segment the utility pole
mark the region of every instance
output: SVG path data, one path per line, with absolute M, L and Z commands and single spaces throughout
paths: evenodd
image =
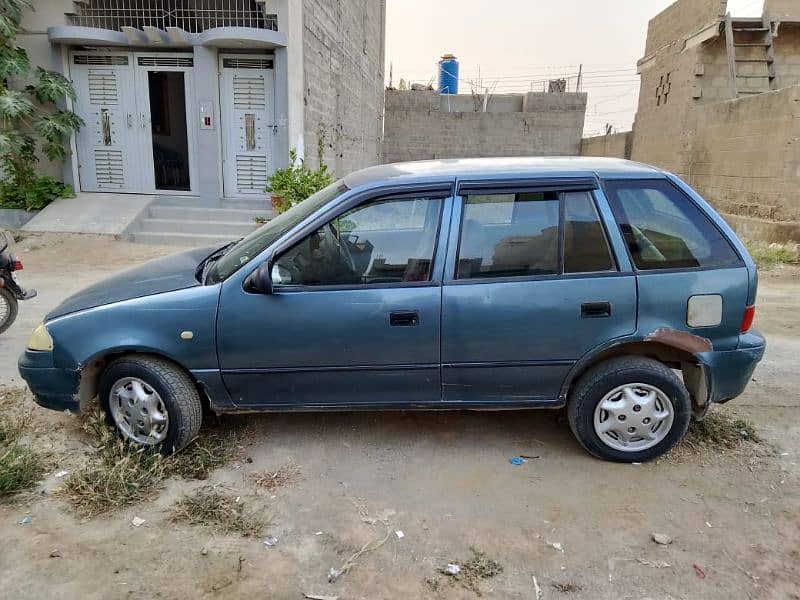
M 576 92 L 580 92 L 581 91 L 582 83 L 582 63 L 579 67 L 577 82 Z

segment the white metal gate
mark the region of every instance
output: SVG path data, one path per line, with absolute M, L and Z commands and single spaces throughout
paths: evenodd
M 274 171 L 273 142 L 275 131 L 275 115 L 273 61 L 271 56 L 220 54 L 220 97 L 223 152 L 224 193 L 227 197 L 247 195 L 263 195 L 267 184 L 267 177 Z
M 189 147 L 196 148 L 194 121 L 190 115 L 190 107 L 194 106 L 194 87 L 192 77 L 193 61 L 191 55 L 172 53 L 99 53 L 75 52 L 71 54 L 71 75 L 76 91 L 75 112 L 87 123 L 76 136 L 80 182 L 82 191 L 106 191 L 148 193 L 156 191 L 151 110 L 147 75 L 147 71 L 185 71 L 185 85 L 187 132 Z M 194 186 L 196 167 L 196 152 L 190 152 L 190 180 Z
M 86 122 L 76 137 L 81 185 L 85 191 L 141 191 L 141 169 L 138 164 L 140 153 L 131 150 L 138 145 L 137 112 L 132 54 L 78 54 L 72 55 L 71 73 L 77 93 L 75 112 Z

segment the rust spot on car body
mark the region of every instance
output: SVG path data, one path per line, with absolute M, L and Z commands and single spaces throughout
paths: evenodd
M 646 341 L 653 342 L 659 342 L 694 354 L 713 351 L 713 344 L 710 339 L 700 337 L 685 331 L 676 330 L 671 328 L 660 328 L 647 336 Z

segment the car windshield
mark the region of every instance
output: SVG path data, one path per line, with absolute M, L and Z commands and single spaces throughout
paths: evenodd
M 208 274 L 206 282 L 212 284 L 223 281 L 229 277 L 275 242 L 282 236 L 329 202 L 348 190 L 347 186 L 340 180 L 318 192 L 267 223 L 231 248 L 213 265 Z

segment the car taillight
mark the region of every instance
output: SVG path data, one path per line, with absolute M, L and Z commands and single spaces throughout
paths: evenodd
M 741 333 L 745 333 L 749 331 L 752 327 L 755 316 L 755 305 L 746 307 L 743 318 L 741 326 Z
M 21 260 L 17 259 L 16 259 L 12 262 L 11 266 L 11 270 L 14 271 L 20 271 L 24 269 L 23 264 Z

